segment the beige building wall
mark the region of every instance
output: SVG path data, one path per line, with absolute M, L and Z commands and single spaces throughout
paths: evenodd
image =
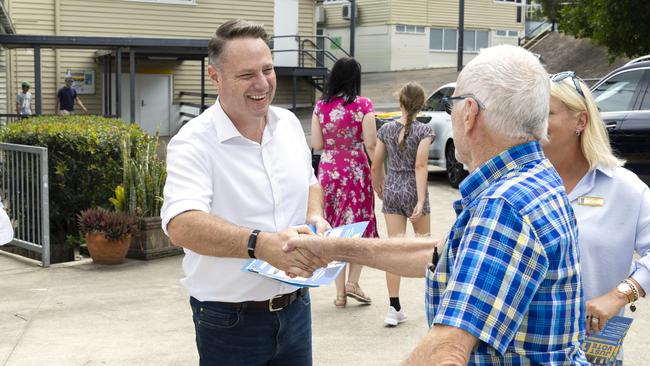
M 357 26 L 373 26 L 386 24 L 390 18 L 390 4 L 392 0 L 357 0 L 358 13 Z M 323 4 L 325 10 L 327 27 L 337 28 L 344 27 L 349 27 L 350 21 L 342 18 L 342 11 L 343 3 L 333 3 L 331 4 Z
M 11 100 L 15 97 L 11 95 L 13 88 L 10 87 L 8 83 L 7 76 L 10 69 L 7 62 L 6 50 L 0 48 L 0 114 L 10 114 L 15 113 L 15 100 L 12 104 Z
M 198 0 L 184 4 L 175 4 L 130 0 L 5 0 L 18 34 L 75 36 L 153 37 L 160 38 L 191 38 L 208 39 L 220 24 L 229 19 L 241 18 L 264 25 L 268 32 L 272 35 L 274 4 L 272 0 Z M 63 77 L 68 69 L 94 69 L 96 82 L 95 94 L 79 95 L 92 114 L 102 114 L 102 71 L 101 62 L 95 60 L 95 50 L 53 50 L 42 49 L 42 77 L 43 113 L 54 113 L 55 93 L 62 84 Z M 200 92 L 200 61 L 189 61 L 165 66 L 155 65 L 145 61 L 141 66 L 150 69 L 158 67 L 161 73 L 173 72 L 174 103 L 180 103 L 180 91 Z M 21 80 L 28 80 L 33 83 L 33 50 L 10 50 L 9 59 L 15 71 L 7 74 L 12 88 Z M 299 0 L 299 34 L 311 36 L 315 34 L 314 11 L 315 2 L 311 0 Z M 281 104 L 287 104 L 286 96 L 291 94 L 285 88 L 292 85 L 282 81 L 275 100 Z M 313 102 L 314 94 L 312 88 L 305 86 L 298 94 L 303 101 Z M 206 92 L 211 93 L 215 92 L 206 73 Z M 199 99 L 183 97 L 182 101 L 198 103 Z M 128 63 L 124 63 L 123 72 L 128 72 Z
M 364 66 L 364 71 L 387 71 L 439 67 L 456 67 L 456 51 L 447 51 L 431 50 L 429 46 L 431 28 L 445 28 L 458 29 L 458 2 L 446 0 L 397 0 L 367 1 L 359 0 L 359 20 L 356 30 L 356 57 Z M 523 36 L 525 18 L 517 23 L 517 8 L 514 4 L 492 0 L 465 0 L 465 30 L 488 31 L 488 45 L 509 44 L 518 44 L 517 36 L 512 36 L 513 32 Z M 334 37 L 340 37 L 345 49 L 349 49 L 349 21 L 343 21 L 341 14 L 342 3 L 324 4 L 326 12 L 326 21 L 323 27 L 325 34 Z M 397 31 L 396 25 L 407 25 L 423 27 L 425 31 L 410 33 Z M 473 51 L 464 51 L 464 63 L 468 62 L 478 53 Z M 380 28 L 385 34 L 381 36 L 376 32 Z

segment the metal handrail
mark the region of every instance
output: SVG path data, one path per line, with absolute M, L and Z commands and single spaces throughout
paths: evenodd
M 292 38 L 296 39 L 299 43 L 301 43 L 303 38 L 310 39 L 318 39 L 320 38 L 328 40 L 334 45 L 342 52 L 348 57 L 350 57 L 350 54 L 331 38 L 329 36 L 321 35 L 308 36 L 296 35 L 284 35 L 282 36 L 275 36 L 271 37 L 271 41 L 272 40 L 280 38 Z M 327 51 L 324 48 L 323 51 Z
M 540 24 L 525 35 L 525 38 L 529 38 L 529 34 L 534 34 L 531 38 L 535 37 L 538 34 L 535 34 L 536 31 L 544 26 L 548 27 L 552 27 L 552 23 L 551 23 L 547 20 L 546 20 Z M 541 31 L 540 33 L 542 33 Z
M 332 53 L 330 51 L 318 48 L 318 45 L 314 43 L 311 39 L 304 39 L 301 43 L 301 49 L 305 51 L 309 51 L 322 52 L 322 54 L 328 57 L 332 62 L 336 62 L 337 60 L 336 56 Z M 325 65 L 324 64 L 319 62 L 319 60 L 309 53 L 306 53 L 316 61 L 319 66 L 325 67 Z M 306 49 L 304 45 L 306 44 L 304 43 L 309 43 L 315 48 L 313 49 Z M 304 59 L 302 63 L 304 66 Z
M 326 67 L 322 63 L 318 62 L 317 58 L 310 54 L 311 51 L 316 53 L 321 52 L 328 57 L 331 61 L 336 62 L 337 58 L 333 53 L 324 48 L 319 48 L 317 44 L 312 39 L 325 39 L 330 40 L 331 44 L 332 44 L 345 55 L 349 57 L 349 53 L 343 49 L 340 45 L 328 36 L 319 35 L 313 36 L 289 35 L 284 35 L 282 36 L 277 36 L 271 37 L 271 40 L 282 38 L 294 38 L 299 44 L 299 49 L 281 49 L 283 50 L 275 49 L 274 45 L 271 53 L 288 52 L 297 52 L 299 58 L 298 62 L 300 67 L 304 67 L 304 55 L 307 54 L 316 61 L 319 66 Z M 305 48 L 305 43 L 309 43 L 314 48 Z

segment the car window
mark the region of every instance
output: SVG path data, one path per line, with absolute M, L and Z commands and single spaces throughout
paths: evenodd
M 645 91 L 643 95 L 643 98 L 639 107 L 639 110 L 650 111 L 650 87 L 646 81 L 645 86 Z
M 454 88 L 442 88 L 429 97 L 429 99 L 425 103 L 425 107 L 424 105 L 423 111 L 444 111 L 444 108 L 442 102 L 443 97 L 452 95 L 454 91 Z
M 599 109 L 603 112 L 632 110 L 633 98 L 646 70 L 633 70 L 631 71 L 622 73 L 614 76 L 607 80 L 592 91 Z

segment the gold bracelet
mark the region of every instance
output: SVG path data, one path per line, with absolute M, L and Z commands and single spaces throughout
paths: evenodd
M 633 300 L 629 302 L 631 302 L 632 303 L 636 301 L 640 298 L 640 294 L 639 291 L 633 281 L 628 280 L 630 279 L 625 279 L 622 281 L 626 283 L 631 287 L 633 294 Z

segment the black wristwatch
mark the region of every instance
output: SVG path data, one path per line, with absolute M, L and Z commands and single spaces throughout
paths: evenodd
M 256 229 L 254 230 L 253 230 L 249 237 L 248 242 L 247 250 L 250 258 L 256 258 L 255 253 L 256 244 L 258 235 L 260 232 L 260 230 Z

